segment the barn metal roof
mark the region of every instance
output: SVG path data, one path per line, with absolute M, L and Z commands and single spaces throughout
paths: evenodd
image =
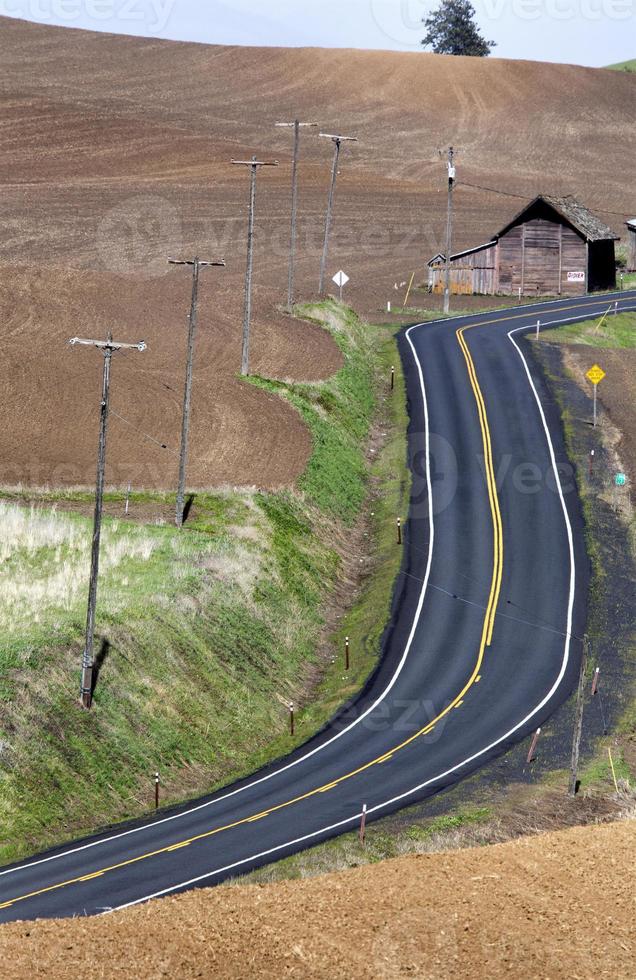
M 455 261 L 455 260 L 491 247 L 497 244 L 496 238 L 491 240 L 477 246 L 476 246 L 451 254 L 451 261 Z M 431 258 L 427 264 L 431 266 L 439 261 L 445 264 L 446 258 L 444 253 L 439 252 Z
M 619 240 L 619 236 L 571 195 L 562 197 L 543 195 L 538 195 L 511 220 L 499 234 L 507 230 L 534 205 L 541 201 L 545 202 L 567 221 L 589 242 L 594 242 L 604 240 Z

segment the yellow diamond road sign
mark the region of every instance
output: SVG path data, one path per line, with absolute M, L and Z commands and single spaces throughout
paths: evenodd
M 606 376 L 606 372 L 598 365 L 594 365 L 587 373 L 587 377 L 594 385 L 598 385 Z

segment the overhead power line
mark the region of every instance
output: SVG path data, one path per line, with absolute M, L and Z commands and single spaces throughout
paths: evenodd
M 456 182 L 456 186 L 465 186 L 499 195 L 527 201 L 529 196 L 528 194 L 522 194 L 506 191 L 462 180 Z M 599 207 L 593 207 L 592 210 L 605 214 L 615 215 L 623 218 L 631 214 L 636 212 L 636 205 L 632 208 L 621 212 Z

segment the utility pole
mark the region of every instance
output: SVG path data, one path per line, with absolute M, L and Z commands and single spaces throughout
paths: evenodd
M 569 787 L 569 796 L 575 797 L 577 790 L 577 779 L 581 737 L 582 736 L 584 701 L 585 683 L 585 678 L 589 652 L 589 639 L 586 633 L 583 640 L 583 650 L 577 694 L 576 710 L 572 749 L 571 772 Z
M 146 348 L 146 343 L 132 344 L 114 342 L 110 332 L 105 341 L 92 340 L 75 337 L 68 342 L 73 346 L 81 345 L 94 347 L 102 351 L 104 359 L 96 488 L 94 522 L 86 628 L 85 644 L 82 661 L 82 674 L 80 698 L 82 706 L 86 709 L 90 709 L 92 705 L 94 670 L 94 634 L 99 565 L 105 470 L 106 450 L 109 409 L 111 360 L 114 352 L 122 350 L 136 350 L 142 353 Z
M 456 174 L 456 170 L 454 164 L 454 150 L 452 146 L 448 149 L 448 197 L 447 220 L 446 249 L 445 288 L 444 295 L 444 313 L 448 314 L 450 310 L 451 261 L 453 224 L 453 193 Z
M 260 167 L 274 167 L 279 165 L 277 161 L 267 162 L 258 160 L 254 155 L 251 161 L 245 161 L 231 160 L 232 165 L 251 167 L 251 175 L 248 222 L 247 255 L 243 333 L 242 358 L 241 374 L 245 376 L 249 375 L 250 331 L 251 325 L 252 283 L 253 265 L 254 229 L 257 172 Z
M 298 174 L 300 143 L 300 128 L 319 128 L 317 123 L 303 123 L 297 119 L 290 123 L 283 122 L 274 124 L 279 128 L 293 128 L 294 132 L 292 167 L 292 189 L 291 212 L 290 257 L 289 267 L 287 309 L 291 314 L 294 298 L 294 284 L 295 258 L 297 235 Z
M 329 240 L 332 218 L 336 184 L 341 146 L 343 142 L 358 142 L 357 138 L 346 136 L 323 133 L 319 133 L 320 137 L 330 139 L 334 144 L 334 154 L 330 187 L 329 192 L 326 216 L 324 240 L 320 271 L 319 289 L 319 293 L 323 295 L 328 255 Z
M 210 262 L 201 260 L 197 256 L 192 260 L 186 260 L 168 259 L 169 264 L 192 267 L 193 275 L 191 306 L 189 317 L 186 374 L 183 408 L 178 486 L 176 502 L 176 528 L 182 528 L 183 524 L 185 500 L 185 490 L 187 469 L 193 371 L 195 340 L 198 317 L 198 298 L 200 269 L 214 266 L 225 267 L 224 260 Z

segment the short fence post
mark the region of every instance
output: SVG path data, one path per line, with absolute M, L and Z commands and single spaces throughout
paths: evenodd
M 360 839 L 360 843 L 363 847 L 365 843 L 366 829 L 367 805 L 368 804 L 364 804 L 362 811 L 360 829 L 359 835 Z
M 592 685 L 591 694 L 593 698 L 596 695 L 598 690 L 599 677 L 600 673 L 600 668 L 596 667 L 594 674 Z
M 399 517 L 397 520 L 397 544 L 400 545 L 402 544 L 402 527 L 401 520 Z
M 527 764 L 530 764 L 534 760 L 537 746 L 538 742 L 541 732 L 541 728 L 538 728 L 533 737 L 529 750 L 527 757 Z

